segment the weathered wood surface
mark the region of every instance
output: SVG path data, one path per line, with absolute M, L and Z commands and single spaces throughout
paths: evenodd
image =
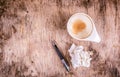
M 38 77 L 120 77 L 120 0 L 0 0 L 0 77 L 33 77 L 31 76 Z M 100 43 L 96 43 L 88 42 L 78 41 L 74 39 L 69 36 L 66 29 L 66 25 L 67 21 L 72 14 L 76 13 L 78 12 L 83 12 L 89 14 L 93 19 L 96 25 L 97 30 L 102 40 Z M 90 68 L 79 67 L 78 69 L 73 69 L 70 62 L 70 58 L 67 50 L 68 50 L 70 46 L 73 42 L 74 43 L 78 45 L 82 45 L 84 46 L 86 50 L 92 50 L 95 52 L 91 64 Z M 58 57 L 52 47 L 50 41 L 54 39 L 55 40 L 56 40 L 63 53 L 67 59 L 71 67 L 72 71 L 72 73 L 67 73 L 63 66 L 62 65 Z

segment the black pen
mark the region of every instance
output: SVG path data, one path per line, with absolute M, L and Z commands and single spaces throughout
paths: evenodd
M 52 41 L 52 45 L 57 53 L 57 54 L 62 62 L 62 63 L 68 72 L 70 71 L 69 65 L 67 63 L 65 59 L 59 49 L 55 43 L 55 41 Z

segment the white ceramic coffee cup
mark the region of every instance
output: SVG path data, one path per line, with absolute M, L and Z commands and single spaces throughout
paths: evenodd
M 92 41 L 95 42 L 100 42 L 101 39 L 100 38 L 96 30 L 95 25 L 93 21 L 90 16 L 84 13 L 77 13 L 73 15 L 72 15 L 68 21 L 67 26 L 67 30 L 70 36 L 78 40 Z M 86 27 L 83 31 L 78 34 L 77 35 L 73 33 L 72 28 L 75 21 L 79 19 L 82 20 L 86 25 Z

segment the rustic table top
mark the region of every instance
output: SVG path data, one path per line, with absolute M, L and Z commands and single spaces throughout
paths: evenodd
M 0 77 L 33 77 L 31 76 L 38 77 L 120 77 L 120 0 L 0 0 Z M 66 26 L 66 24 L 71 15 L 75 14 L 76 13 L 82 13 L 80 12 L 90 15 L 94 21 L 96 26 L 97 31 L 101 38 L 102 39 L 100 43 L 96 43 L 85 41 L 79 41 L 72 38 L 70 36 L 67 31 Z M 73 68 L 70 61 L 70 57 L 68 51 L 68 50 L 73 42 L 77 45 L 81 45 L 85 47 L 85 50 L 90 50 L 94 51 L 94 55 L 92 57 L 91 65 L 89 68 L 81 67 L 74 69 Z M 50 41 L 52 40 L 56 40 L 61 51 L 68 61 L 69 64 L 72 71 L 69 73 L 67 73 L 61 62 L 56 54 L 56 53 L 52 47 Z

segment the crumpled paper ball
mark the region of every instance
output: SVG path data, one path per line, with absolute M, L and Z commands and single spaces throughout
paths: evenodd
M 82 46 L 77 46 L 74 44 L 72 44 L 69 50 L 68 50 L 71 58 L 71 62 L 74 69 L 75 68 L 82 66 L 86 67 L 90 67 L 90 61 L 93 59 L 91 58 L 90 57 L 90 53 L 87 53 L 89 52 L 82 50 L 85 48 Z

